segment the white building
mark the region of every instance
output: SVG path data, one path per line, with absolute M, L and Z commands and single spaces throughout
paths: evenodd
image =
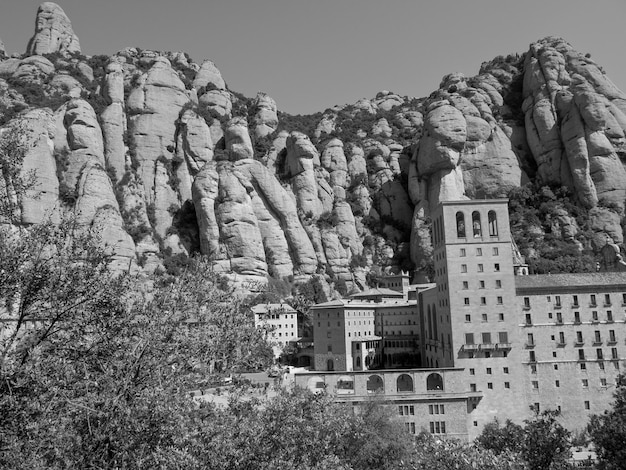
M 251 308 L 254 314 L 255 327 L 267 330 L 267 340 L 272 344 L 275 358 L 278 358 L 288 343 L 294 343 L 299 339 L 298 324 L 298 316 L 296 311 L 290 305 L 281 303 L 268 303 L 266 304 L 259 304 Z

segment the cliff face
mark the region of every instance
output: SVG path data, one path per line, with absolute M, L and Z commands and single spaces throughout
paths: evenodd
M 119 268 L 162 269 L 164 259 L 200 252 L 213 260 L 216 269 L 238 280 L 263 280 L 268 276 L 304 280 L 318 274 L 342 288 L 364 287 L 366 271 L 373 265 L 425 268 L 430 260 L 429 213 L 442 200 L 500 197 L 529 182 L 567 186 L 590 216 L 596 250 L 608 242 L 621 243 L 626 193 L 626 97 L 591 59 L 576 52 L 561 38 L 547 38 L 532 44 L 526 53 L 485 62 L 475 78 L 451 73 L 428 98 L 415 99 L 384 91 L 375 97 L 308 116 L 290 116 L 279 111 L 273 99 L 262 92 L 251 99 L 229 90 L 220 72 L 210 60 L 198 65 L 183 53 L 160 53 L 129 48 L 110 56 L 84 57 L 66 14 L 51 2 L 39 8 L 35 32 L 24 55 L 8 57 L 0 52 L 0 123 L 6 128 L 21 120 L 28 131 L 24 168 L 37 172 L 39 198 L 24 198 L 15 224 L 31 224 L 73 213 L 79 223 L 99 233 L 114 254 Z M 571 227 L 562 240 L 576 244 L 577 230 L 565 211 L 557 225 Z

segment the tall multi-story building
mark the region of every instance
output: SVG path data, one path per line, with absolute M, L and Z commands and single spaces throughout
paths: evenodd
M 332 313 L 324 303 L 312 309 L 321 316 L 314 336 L 316 359 L 315 384 L 326 384 L 325 390 L 345 401 L 363 401 L 371 389 L 359 394 L 359 387 L 351 394 L 340 383 L 385 383 L 379 390 L 389 403 L 410 403 L 422 412 L 436 410 L 431 405 L 461 398 L 467 406 L 460 424 L 458 416 L 440 416 L 439 429 L 455 429 L 454 433 L 472 439 L 494 418 L 520 422 L 532 415 L 532 410 L 559 409 L 564 426 L 573 430 L 585 427 L 590 413 L 599 413 L 610 406 L 616 381 L 626 358 L 626 272 L 602 272 L 583 274 L 529 275 L 510 233 L 507 200 L 444 201 L 432 214 L 432 231 L 435 283 L 418 287 L 416 300 L 394 308 L 399 299 L 381 297 L 358 303 L 354 300 L 336 301 Z M 367 369 L 399 367 L 403 365 L 389 360 L 391 336 L 397 336 L 419 352 L 416 362 L 420 369 L 375 371 Z M 334 371 L 345 371 L 341 379 L 317 358 L 318 346 L 323 349 L 332 338 L 343 338 L 345 345 L 333 359 Z M 368 355 L 374 359 L 355 368 L 353 339 L 373 332 Z M 408 374 L 416 384 L 434 372 L 442 378 L 440 389 L 416 386 L 407 387 L 401 382 Z M 411 427 L 416 421 L 401 408 L 400 417 Z M 302 386 L 311 385 L 304 373 L 295 380 Z M 329 331 L 333 314 L 344 319 Z M 351 351 L 350 359 L 342 360 L 343 351 Z M 354 323 L 360 314 L 368 323 Z M 430 423 L 422 422 L 421 426 L 428 431 Z M 446 420 L 457 420 L 452 428 Z M 321 322 L 323 314 L 328 316 L 327 322 Z
M 300 326 L 297 311 L 287 304 L 281 303 L 256 304 L 252 309 L 254 316 L 255 327 L 266 330 L 268 340 L 272 346 L 274 355 L 277 359 L 288 344 L 298 342 L 300 335 Z

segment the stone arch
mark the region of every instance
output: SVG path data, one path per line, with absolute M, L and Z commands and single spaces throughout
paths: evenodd
M 413 379 L 410 375 L 406 374 L 401 374 L 397 380 L 397 392 L 410 392 L 414 391 Z
M 382 377 L 378 375 L 372 375 L 368 377 L 366 386 L 368 393 L 372 393 L 381 392 L 384 390 L 384 383 Z
M 466 236 L 465 220 L 464 213 L 460 211 L 459 210 L 456 214 L 456 218 L 457 236 L 459 238 L 465 238 Z
M 495 211 L 491 210 L 488 213 L 488 221 L 489 235 L 492 236 L 498 236 L 497 217 Z
M 481 219 L 480 214 L 477 210 L 472 213 L 472 222 L 473 238 L 477 238 L 482 236 Z
M 428 375 L 427 380 L 427 390 L 443 390 L 444 388 L 443 379 L 441 375 L 437 373 L 432 373 Z

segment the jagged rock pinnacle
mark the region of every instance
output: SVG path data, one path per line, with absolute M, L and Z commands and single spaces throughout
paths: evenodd
M 52 2 L 44 2 L 38 7 L 35 32 L 28 44 L 27 49 L 27 55 L 40 55 L 59 52 L 64 53 L 81 52 L 78 38 L 74 33 L 69 19 L 61 7 Z

